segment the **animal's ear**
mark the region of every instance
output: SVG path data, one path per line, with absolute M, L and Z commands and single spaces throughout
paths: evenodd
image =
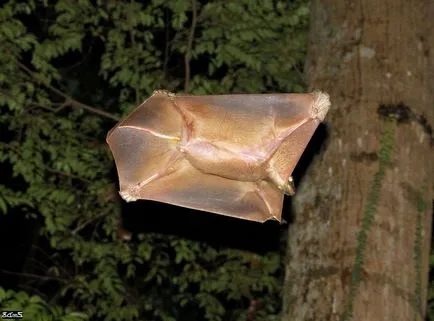
M 226 95 L 208 96 L 176 96 L 166 92 L 158 91 L 109 132 L 107 139 L 115 159 L 119 175 L 121 195 L 125 200 L 148 199 L 215 213 L 262 222 L 271 218 L 280 220 L 284 192 L 291 192 L 290 176 L 306 146 L 320 122 L 325 116 L 330 104 L 328 95 L 319 92 L 304 94 Z

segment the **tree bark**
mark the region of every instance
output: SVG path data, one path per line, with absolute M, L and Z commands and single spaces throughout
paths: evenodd
M 311 26 L 307 67 L 307 80 L 311 88 L 327 91 L 331 95 L 332 106 L 327 118 L 328 137 L 324 144 L 324 151 L 314 162 L 300 186 L 294 199 L 295 218 L 289 230 L 282 320 L 370 320 L 425 320 L 434 183 L 434 151 L 432 129 L 434 122 L 434 32 L 434 2 L 418 0 L 354 0 L 350 1 L 328 0 L 313 0 L 311 6 Z M 385 118 L 379 116 L 378 107 L 383 104 L 392 115 Z M 396 117 L 406 115 L 408 119 L 397 121 Z

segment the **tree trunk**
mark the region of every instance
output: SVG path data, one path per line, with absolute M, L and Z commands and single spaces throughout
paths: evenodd
M 434 122 L 433 32 L 434 2 L 418 0 L 354 0 L 350 1 L 328 0 L 312 0 L 311 26 L 307 72 L 307 79 L 311 88 L 327 91 L 331 96 L 332 106 L 327 118 L 328 137 L 324 144 L 324 152 L 314 162 L 294 198 L 295 221 L 290 225 L 284 293 L 283 321 L 298 320 L 367 320 L 425 320 L 426 296 L 431 229 L 434 170 L 434 151 L 432 129 Z M 379 111 L 389 116 L 380 118 Z

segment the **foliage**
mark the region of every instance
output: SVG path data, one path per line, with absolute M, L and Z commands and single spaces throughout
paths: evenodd
M 21 311 L 27 320 L 54 321 L 54 320 L 65 321 L 84 321 L 89 319 L 87 315 L 83 313 L 75 311 L 72 311 L 68 308 L 65 309 L 59 306 L 55 306 L 48 304 L 38 296 L 30 296 L 24 292 L 15 292 L 11 290 L 6 291 L 0 287 L 0 307 L 5 308 L 9 311 Z M 2 309 L 3 312 L 6 309 Z
M 281 262 L 277 251 L 261 255 L 229 248 L 218 248 L 200 242 L 154 233 L 140 234 L 140 241 L 127 243 L 117 241 L 116 234 L 121 207 L 113 193 L 112 158 L 103 140 L 108 129 L 155 89 L 162 88 L 177 92 L 190 89 L 195 94 L 233 92 L 299 91 L 302 87 L 300 68 L 303 62 L 308 11 L 305 1 L 242 0 L 238 1 L 215 0 L 206 2 L 177 0 L 128 1 L 70 0 L 47 1 L 31 0 L 27 1 L 9 0 L 0 8 L 0 126 L 3 132 L 0 147 L 0 162 L 10 170 L 6 183 L 0 184 L 0 211 L 10 213 L 15 209 L 26 212 L 44 222 L 41 234 L 49 240 L 54 257 L 60 253 L 67 258 L 45 272 L 59 279 L 59 295 L 48 295 L 46 304 L 36 296 L 1 290 L 2 305 L 19 306 L 39 314 L 41 319 L 81 320 L 85 315 L 92 320 L 246 320 L 252 299 L 261 298 L 261 307 L 255 315 L 255 320 L 274 320 L 279 309 Z

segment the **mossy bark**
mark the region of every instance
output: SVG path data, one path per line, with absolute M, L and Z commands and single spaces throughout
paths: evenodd
M 300 185 L 293 202 L 295 218 L 289 229 L 282 321 L 300 320 L 424 320 L 425 312 L 431 230 L 434 171 L 434 148 L 429 128 L 434 126 L 434 19 L 434 2 L 418 0 L 355 0 L 349 1 L 327 0 L 313 0 L 311 6 L 311 26 L 307 67 L 307 82 L 311 88 L 327 91 L 331 95 L 332 106 L 326 120 L 329 135 L 324 144 L 324 151 L 314 162 Z M 378 117 L 378 107 L 382 104 L 400 107 L 409 107 L 408 119 L 404 122 Z

